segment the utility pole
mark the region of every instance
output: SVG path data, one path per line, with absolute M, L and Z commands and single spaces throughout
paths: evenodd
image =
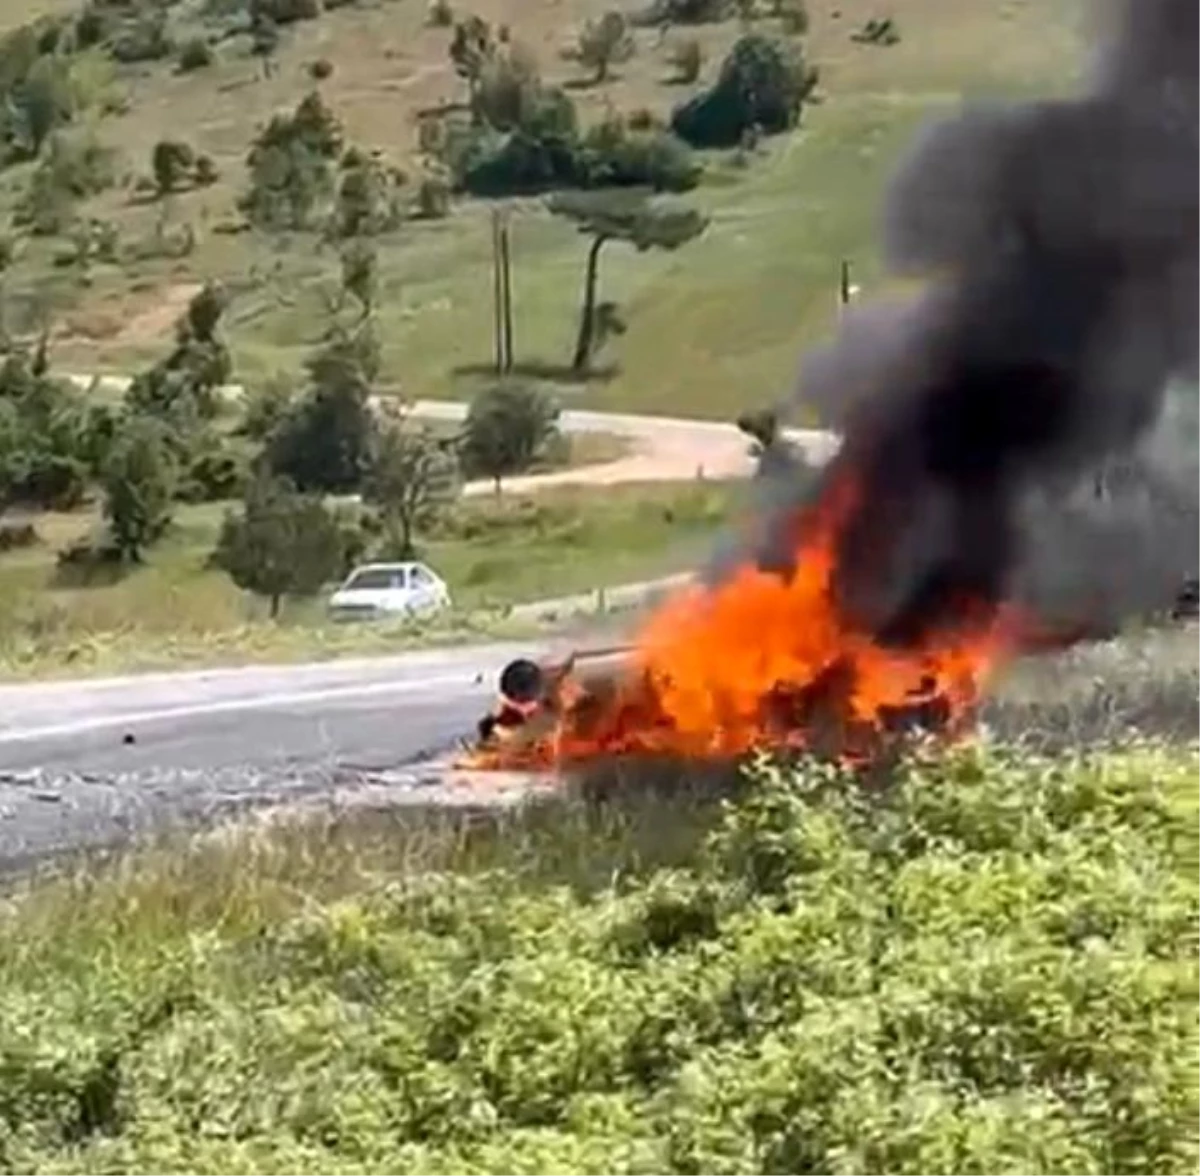
M 507 374 L 511 370 L 513 362 L 513 325 L 509 212 L 507 208 L 495 207 L 492 212 L 493 308 L 494 318 L 495 368 L 497 375 Z
M 859 287 L 851 283 L 851 268 L 849 259 L 842 259 L 840 266 L 840 274 L 838 298 L 838 309 L 839 317 L 846 307 L 859 293 Z
M 498 208 L 493 208 L 491 217 L 493 276 L 493 313 L 495 364 L 496 374 L 502 374 L 504 370 L 504 340 L 502 304 L 503 298 L 500 241 L 500 217 Z
M 506 374 L 511 371 L 514 362 L 513 343 L 513 321 L 510 238 L 510 221 L 508 210 L 504 210 L 501 226 L 500 249 L 503 299 L 503 327 L 504 359 L 503 370 Z

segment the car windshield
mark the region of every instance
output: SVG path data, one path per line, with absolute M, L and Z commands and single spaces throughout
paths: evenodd
M 347 582 L 344 587 L 348 589 L 397 589 L 406 587 L 405 570 L 401 568 L 366 568 L 355 572 Z

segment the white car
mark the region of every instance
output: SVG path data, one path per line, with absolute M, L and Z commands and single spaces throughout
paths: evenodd
M 328 611 L 335 620 L 369 620 L 406 615 L 410 616 L 427 615 L 449 608 L 451 603 L 450 593 L 445 582 L 424 564 L 417 562 L 367 564 L 357 567 L 328 600 Z

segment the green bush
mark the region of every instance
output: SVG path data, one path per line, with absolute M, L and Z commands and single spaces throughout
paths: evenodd
M 637 23 L 648 25 L 678 24 L 687 25 L 722 22 L 732 17 L 736 10 L 735 0 L 655 0 L 635 18 Z
M 449 184 L 444 177 L 435 174 L 424 177 L 418 185 L 416 196 L 418 215 L 424 219 L 443 219 L 449 215 L 451 193 Z
M 573 102 L 559 89 L 540 89 L 521 123 L 503 135 L 490 127 L 465 129 L 456 137 L 452 132 L 446 156 L 459 187 L 474 194 L 491 196 L 572 188 L 647 187 L 659 191 L 685 191 L 695 186 L 703 169 L 687 145 L 662 127 L 633 128 L 629 121 L 613 115 L 581 135 Z
M 199 36 L 194 36 L 184 42 L 179 51 L 178 60 L 178 67 L 181 72 L 188 72 L 206 67 L 212 64 L 214 58 L 212 48 L 206 38 Z
M 722 64 L 716 84 L 674 109 L 671 127 L 678 136 L 695 147 L 733 147 L 742 143 L 747 133 L 777 134 L 792 128 L 800 118 L 802 104 L 815 87 L 818 77 L 816 69 L 808 67 L 796 43 L 752 32 L 739 38 Z
M 110 51 L 113 58 L 120 63 L 128 64 L 165 59 L 172 54 L 174 46 L 168 31 L 165 11 L 148 8 L 144 11 L 138 11 L 136 16 L 122 26 L 110 43 Z
M 656 191 L 680 192 L 690 190 L 698 183 L 702 168 L 688 145 L 669 131 L 659 128 L 635 130 L 622 120 L 610 119 L 590 129 L 583 139 L 580 154 L 580 183 L 586 187 L 648 187 Z
M 190 873 L 177 854 L 143 878 L 129 868 L 15 909 L 0 943 L 0 1039 L 9 1042 L 0 1110 L 7 1166 L 19 1171 L 226 1171 L 898 1173 L 1185 1172 L 1196 1171 L 1196 751 L 1147 746 L 1049 759 L 1003 748 L 918 752 L 872 788 L 849 773 L 816 765 L 757 765 L 698 847 L 696 807 L 678 797 L 624 830 L 613 808 L 538 810 L 489 842 L 480 832 L 426 832 L 422 873 L 352 867 L 340 832 L 323 825 L 286 860 L 278 842 L 259 838 L 237 852 L 195 849 Z M 72 927 L 70 937 L 34 934 L 51 916 Z M 255 891 L 254 871 L 272 869 L 279 885 Z M 673 853 L 664 845 L 683 821 L 688 835 Z M 359 880 L 348 892 L 335 884 L 347 869 Z
M 670 53 L 670 61 L 674 71 L 672 80 L 678 84 L 687 85 L 694 83 L 700 76 L 704 60 L 702 47 L 696 37 L 687 37 L 674 44 Z
M 265 18 L 278 26 L 299 21 L 315 19 L 321 15 L 321 0 L 254 0 L 254 6 L 260 19 Z
M 451 27 L 454 23 L 454 12 L 450 0 L 431 0 L 427 14 L 427 23 L 433 27 Z

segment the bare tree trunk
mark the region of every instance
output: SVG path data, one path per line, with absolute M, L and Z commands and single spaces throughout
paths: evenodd
M 272 593 L 269 600 L 269 615 L 271 620 L 277 620 L 280 611 L 281 601 L 281 595 L 276 593 Z
M 609 238 L 599 234 L 593 241 L 589 249 L 585 275 L 584 296 L 579 331 L 574 356 L 572 362 L 572 372 L 581 373 L 585 371 L 590 360 L 594 333 L 594 325 L 599 253 L 602 247 Z

